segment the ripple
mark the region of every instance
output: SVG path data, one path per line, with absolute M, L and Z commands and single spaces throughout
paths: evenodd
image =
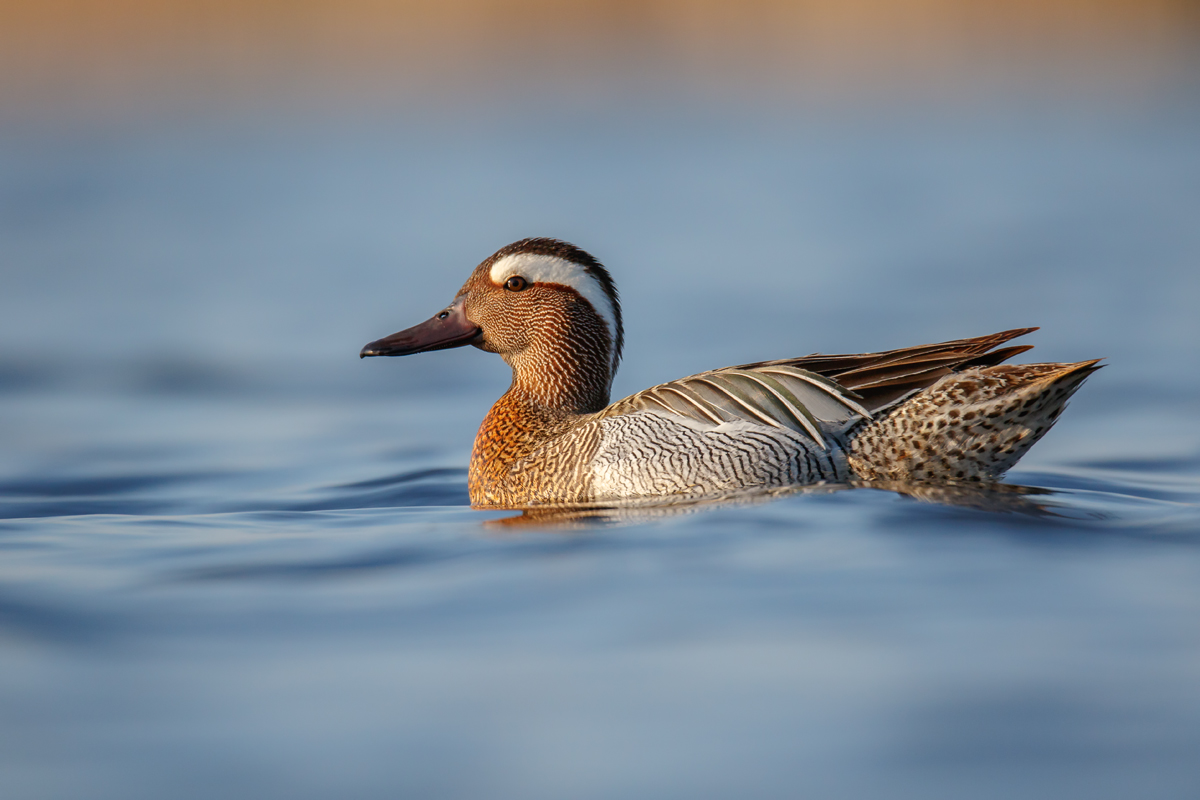
M 111 514 L 134 516 L 169 513 L 175 505 L 168 501 L 152 501 L 128 499 L 115 500 L 95 499 L 68 499 L 54 502 L 0 502 L 0 519 L 12 519 Z
M 462 468 L 425 468 L 369 480 L 335 486 L 317 491 L 318 499 L 289 504 L 286 508 L 302 511 L 313 511 L 362 508 L 470 506 L 470 500 L 466 484 L 467 470 Z
M 1049 470 L 1016 473 L 1021 481 L 1056 489 L 1065 489 L 1172 502 L 1193 503 L 1200 499 L 1200 477 L 1174 471 L 1154 469 L 1147 470 L 1099 468 L 1094 467 L 1073 466 Z
M 224 473 L 194 472 L 175 473 L 153 473 L 84 477 L 60 477 L 44 476 L 5 481 L 0 481 L 0 497 L 11 496 L 19 498 L 38 497 L 72 497 L 123 494 L 168 485 L 208 479 L 220 476 Z
M 440 548 L 391 548 L 390 549 L 326 559 L 294 562 L 269 562 L 222 565 L 196 569 L 176 574 L 169 581 L 224 581 L 278 579 L 326 579 L 350 575 L 356 576 L 369 572 L 422 567 L 454 557 Z
M 1200 452 L 1189 456 L 1100 459 L 1078 462 L 1078 467 L 1103 470 L 1144 473 L 1169 473 L 1174 474 L 1195 473 L 1200 478 Z
M 165 472 L 161 473 L 139 473 L 103 476 L 33 476 L 0 482 L 0 519 L 108 514 L 140 515 L 165 513 L 179 506 L 164 490 L 175 487 L 191 487 L 229 474 L 216 472 Z M 156 497 L 144 497 L 154 493 Z

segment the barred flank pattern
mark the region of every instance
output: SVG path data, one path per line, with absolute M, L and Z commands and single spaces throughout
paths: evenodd
M 718 426 L 690 423 L 655 412 L 637 412 L 600 419 L 598 423 L 601 430 L 600 446 L 591 464 L 593 499 L 672 495 L 695 496 L 751 487 L 770 487 L 844 480 L 850 475 L 841 447 L 824 448 L 806 436 L 788 429 L 748 423 L 728 423 Z

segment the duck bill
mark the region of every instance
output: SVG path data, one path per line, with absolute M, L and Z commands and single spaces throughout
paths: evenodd
M 464 307 L 465 296 L 457 298 L 451 306 L 423 323 L 367 344 L 360 352 L 360 358 L 376 356 L 402 356 L 422 352 L 453 348 L 470 344 L 481 335 L 481 329 L 466 318 Z

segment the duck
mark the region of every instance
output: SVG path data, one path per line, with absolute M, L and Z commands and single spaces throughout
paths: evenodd
M 611 403 L 610 390 L 622 356 L 624 337 L 620 298 L 612 275 L 592 254 L 561 239 L 525 238 L 499 249 L 476 267 L 450 304 L 425 322 L 366 344 L 359 358 L 403 356 L 469 345 L 500 356 L 512 369 L 512 384 L 487 413 L 475 438 L 467 477 L 471 504 L 480 508 L 508 508 L 645 499 L 691 499 L 748 489 L 850 483 L 996 482 L 1049 430 L 1082 382 L 1100 367 L 1099 362 L 1004 364 L 1032 347 L 1007 343 L 1038 328 L 1018 328 L 989 335 L 870 353 L 803 356 L 716 369 L 664 383 Z

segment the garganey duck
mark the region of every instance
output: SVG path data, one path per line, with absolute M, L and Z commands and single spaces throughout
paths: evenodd
M 592 255 L 570 244 L 550 238 L 529 238 L 500 249 L 476 268 L 450 305 L 428 321 L 364 346 L 359 356 L 397 356 L 469 345 L 500 355 L 513 369 L 512 385 L 487 414 L 476 437 L 469 470 L 470 495 L 473 505 L 507 507 L 653 497 L 696 497 L 748 488 L 845 482 L 995 481 L 1053 425 L 1068 399 L 1098 366 L 1096 362 L 1001 365 L 1031 347 L 1001 345 L 1036 328 L 1015 329 L 987 336 L 868 354 L 807 356 L 718 369 L 652 387 L 610 405 L 608 393 L 622 354 L 623 334 L 619 296 L 610 274 Z

